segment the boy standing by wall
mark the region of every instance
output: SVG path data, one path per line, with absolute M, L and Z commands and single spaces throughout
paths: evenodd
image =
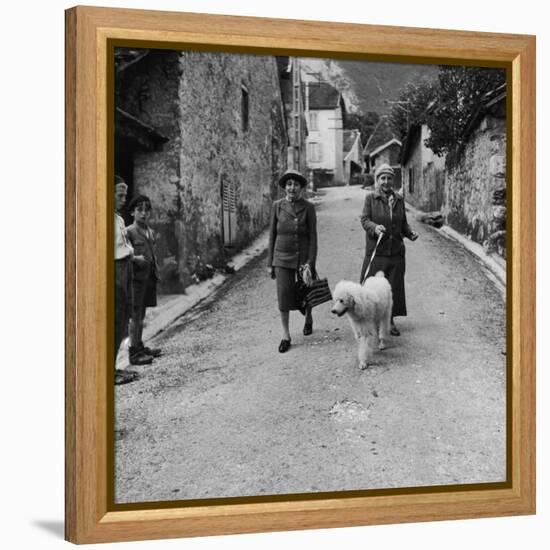
M 135 257 L 133 248 L 127 238 L 124 221 L 120 213 L 126 201 L 128 187 L 120 176 L 115 176 L 114 183 L 115 192 L 114 237 L 115 283 L 115 329 L 114 364 L 122 341 L 127 336 L 129 319 L 133 301 L 133 286 L 132 281 L 133 263 L 143 261 Z M 123 384 L 135 380 L 138 376 L 135 371 L 115 369 L 115 384 Z M 147 364 L 143 361 L 137 364 Z
M 143 323 L 147 307 L 153 307 L 157 305 L 156 285 L 159 279 L 153 232 L 149 226 L 152 207 L 150 199 L 144 195 L 138 195 L 130 201 L 129 212 L 135 222 L 126 228 L 126 234 L 134 250 L 134 254 L 143 257 L 145 261 L 134 265 L 133 276 L 133 284 L 134 302 L 130 314 L 131 318 L 129 327 L 130 339 L 129 357 L 131 364 L 138 364 L 146 358 L 151 360 L 161 354 L 161 350 L 157 348 L 151 348 L 144 346 L 142 339 L 143 329 Z

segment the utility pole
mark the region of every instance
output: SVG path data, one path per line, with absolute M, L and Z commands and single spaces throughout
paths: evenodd
M 395 105 L 401 110 L 406 113 L 407 117 L 407 123 L 406 128 L 408 133 L 410 126 L 410 109 L 402 106 L 405 105 L 410 105 L 411 101 L 407 100 L 399 101 L 387 100 L 382 101 L 386 104 L 390 104 Z
M 300 151 L 302 131 L 302 115 L 301 88 L 301 84 L 300 63 L 299 58 L 295 57 L 292 60 L 292 107 L 290 141 L 290 145 L 288 159 L 288 164 L 289 168 L 300 171 L 301 151 Z
M 406 120 L 406 136 L 408 136 L 410 128 L 410 108 L 408 108 L 412 101 L 406 100 L 395 101 L 389 100 L 384 100 L 384 103 L 394 105 L 403 112 L 405 112 L 407 117 Z M 403 197 L 403 200 L 405 200 L 405 196 L 406 188 L 404 182 L 404 177 L 403 168 L 401 164 L 400 168 L 401 174 L 401 193 Z M 407 107 L 404 107 L 405 104 Z

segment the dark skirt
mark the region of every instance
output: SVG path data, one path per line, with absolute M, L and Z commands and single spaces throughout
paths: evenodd
M 277 291 L 279 311 L 285 311 L 296 310 L 298 309 L 297 305 L 295 287 L 296 275 L 297 271 L 293 269 L 289 269 L 281 267 L 274 267 Z
M 405 257 L 401 255 L 395 255 L 393 256 L 375 256 L 369 270 L 369 276 L 373 276 L 379 271 L 383 271 L 391 286 L 393 298 L 393 304 L 392 317 L 407 315 L 404 280 L 405 272 Z M 366 256 L 364 260 L 361 272 L 360 282 L 362 281 L 367 267 L 370 260 L 370 256 Z

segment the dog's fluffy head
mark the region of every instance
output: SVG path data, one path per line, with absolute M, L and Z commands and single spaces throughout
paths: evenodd
M 334 303 L 331 312 L 339 316 L 345 315 L 345 313 L 354 309 L 355 303 L 354 294 L 355 296 L 357 291 L 356 287 L 361 287 L 358 284 L 350 281 L 340 281 L 336 286 L 333 293 Z

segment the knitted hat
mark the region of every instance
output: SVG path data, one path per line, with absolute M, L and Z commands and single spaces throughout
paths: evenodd
M 394 177 L 394 171 L 391 167 L 391 166 L 385 163 L 377 167 L 375 171 L 375 181 L 377 180 L 379 176 L 385 173 L 389 174 Z

